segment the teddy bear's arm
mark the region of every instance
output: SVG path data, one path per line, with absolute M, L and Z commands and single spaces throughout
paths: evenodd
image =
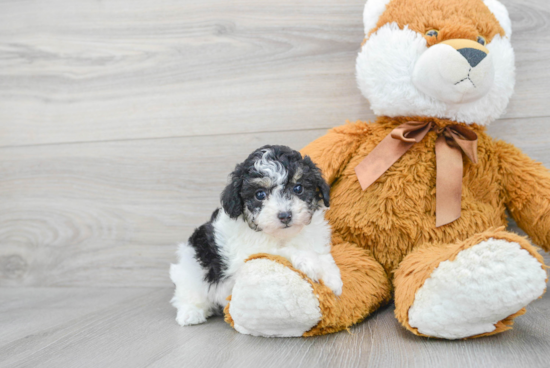
M 546 251 L 550 251 L 550 172 L 541 164 L 533 160 L 512 145 L 505 142 L 499 141 L 497 145 L 506 204 L 512 216 L 520 227 L 531 237 L 534 242 Z
M 360 122 L 354 124 L 350 123 L 330 130 L 323 136 L 310 143 L 300 151 L 303 156 L 308 155 L 321 170 L 326 181 L 330 185 L 337 179 L 345 166 L 349 161 L 361 142 L 361 138 L 368 134 L 368 124 Z

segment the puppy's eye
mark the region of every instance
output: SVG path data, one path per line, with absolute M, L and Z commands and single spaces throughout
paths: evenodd
M 433 29 L 431 30 L 430 30 L 426 32 L 426 36 L 431 37 L 435 37 L 437 38 L 439 31 L 434 29 Z
M 255 195 L 256 199 L 261 201 L 265 199 L 266 199 L 267 195 L 265 191 L 259 191 L 255 193 Z
M 482 45 L 486 45 L 486 41 L 484 37 L 480 36 L 478 36 L 477 41 L 478 43 Z
M 294 186 L 293 191 L 297 194 L 301 194 L 303 193 L 303 189 L 302 185 L 298 184 Z

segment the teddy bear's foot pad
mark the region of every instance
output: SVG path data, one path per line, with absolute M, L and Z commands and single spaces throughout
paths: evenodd
M 300 336 L 318 324 L 321 318 L 319 302 L 313 291 L 311 284 L 295 272 L 281 264 L 267 259 L 256 259 L 246 262 L 240 271 L 232 293 L 229 312 L 234 323 L 234 328 L 241 333 L 267 337 Z
M 408 313 L 410 326 L 417 328 L 420 333 L 430 336 L 449 339 L 465 338 L 494 331 L 496 323 L 516 313 L 529 303 L 542 295 L 545 291 L 547 274 L 540 263 L 517 243 L 504 240 L 491 238 L 459 253 L 454 260 L 441 262 L 424 284 L 416 293 L 415 300 Z

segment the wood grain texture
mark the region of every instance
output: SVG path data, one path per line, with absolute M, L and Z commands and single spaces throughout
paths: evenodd
M 272 133 L 81 144 L 4 148 L 0 158 L 0 272 L 0 285 L 9 286 L 25 285 L 86 286 L 170 286 L 167 272 L 169 263 L 175 260 L 176 243 L 187 240 L 193 229 L 207 220 L 215 208 L 219 207 L 219 197 L 228 175 L 237 162 L 244 160 L 253 150 L 267 143 L 282 143 L 297 147 L 301 147 L 322 134 L 323 130 Z
M 341 124 L 346 120 L 371 119 L 373 115 L 355 83 L 355 58 L 363 38 L 362 15 L 364 0 L 337 1 L 333 0 L 286 0 L 257 2 L 250 0 L 229 1 L 223 0 L 184 1 L 174 0 L 122 0 L 105 2 L 53 0 L 33 1 L 0 2 L 0 146 L 11 146 L 68 142 L 96 141 L 326 128 Z M 502 0 L 509 8 L 514 28 L 513 44 L 517 55 L 517 87 L 506 116 L 510 118 L 548 116 L 547 102 L 550 98 L 550 70 L 547 66 L 550 55 L 550 4 L 545 0 Z
M 416 337 L 402 329 L 393 316 L 393 306 L 386 307 L 348 332 L 308 339 L 265 339 L 239 335 L 218 317 L 201 326 L 182 328 L 174 323 L 175 311 L 168 303 L 172 293 L 167 272 L 178 242 L 187 239 L 193 228 L 205 221 L 218 203 L 219 194 L 232 167 L 260 145 L 279 143 L 299 148 L 345 120 L 372 119 L 373 115 L 357 88 L 354 76 L 355 59 L 363 34 L 361 17 L 364 0 L 284 0 L 260 2 L 248 0 L 115 0 L 111 1 L 23 0 L 0 0 L 0 367 L 283 367 L 547 367 L 550 348 L 550 294 L 532 303 L 527 314 L 517 320 L 515 330 L 493 337 L 469 341 L 443 341 Z M 493 136 L 513 143 L 550 168 L 550 141 L 548 131 L 550 88 L 550 3 L 546 0 L 500 0 L 508 6 L 513 21 L 518 83 L 506 116 L 488 129 Z
M 399 325 L 393 314 L 393 305 L 384 308 L 348 332 L 312 338 L 260 338 L 238 334 L 218 317 L 209 319 L 206 324 L 190 327 L 180 327 L 174 322 L 175 310 L 168 303 L 172 289 L 134 289 L 44 288 L 40 289 L 26 288 L 22 289 L 0 289 L 0 300 L 10 299 L 8 305 L 0 303 L 1 319 L 17 321 L 9 324 L 0 341 L 0 366 L 7 368 L 30 367 L 184 367 L 188 368 L 219 367 L 297 367 L 450 367 L 527 367 L 531 368 L 548 367 L 548 352 L 550 348 L 550 294 L 532 303 L 527 314 L 517 319 L 514 330 L 492 337 L 462 341 L 445 341 L 414 336 Z M 66 318 L 52 319 L 45 323 L 43 316 L 50 316 L 57 308 L 67 312 Z M 25 320 L 25 331 L 14 328 Z
M 298 149 L 323 134 L 325 129 L 302 131 L 140 140 L 136 141 L 104 142 L 4 148 L 0 150 L 0 284 L 4 286 L 157 286 L 170 286 L 167 272 L 168 264 L 173 261 L 176 244 L 187 239 L 194 228 L 208 219 L 211 213 L 219 204 L 219 195 L 232 168 L 253 150 L 265 144 L 285 144 Z M 493 136 L 510 140 L 535 158 L 550 166 L 550 141 L 539 133 L 545 130 L 546 118 L 497 121 L 489 130 Z
M 355 57 L 362 38 L 361 13 L 363 0 L 356 0 L 346 3 L 332 0 L 270 1 L 259 4 L 255 1 L 229 1 L 221 0 L 191 1 L 163 0 L 152 2 L 145 0 L 103 2 L 84 1 L 77 4 L 61 0 L 39 2 L 3 2 L 0 8 L 0 146 L 50 143 L 199 135 L 328 127 L 343 121 L 371 115 L 353 80 Z

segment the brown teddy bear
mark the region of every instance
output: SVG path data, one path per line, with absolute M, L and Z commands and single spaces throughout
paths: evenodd
M 326 215 L 333 229 L 333 256 L 340 269 L 344 285 L 342 295 L 338 298 L 325 286 L 311 281 L 282 258 L 264 254 L 251 257 L 244 266 L 234 288 L 232 298 L 225 310 L 226 318 L 239 332 L 264 336 L 311 336 L 339 331 L 359 322 L 394 296 L 396 316 L 405 328 L 418 335 L 452 339 L 490 335 L 510 329 L 515 317 L 525 312 L 525 306 L 545 292 L 547 279 L 543 258 L 527 239 L 506 231 L 506 209 L 537 245 L 550 250 L 550 173 L 512 145 L 488 137 L 485 126 L 502 115 L 514 90 L 514 55 L 510 42 L 511 24 L 506 8 L 496 0 L 368 0 L 364 10 L 365 40 L 357 59 L 357 76 L 359 87 L 379 117 L 372 123 L 356 122 L 335 128 L 303 149 L 319 166 L 331 188 L 331 208 Z

